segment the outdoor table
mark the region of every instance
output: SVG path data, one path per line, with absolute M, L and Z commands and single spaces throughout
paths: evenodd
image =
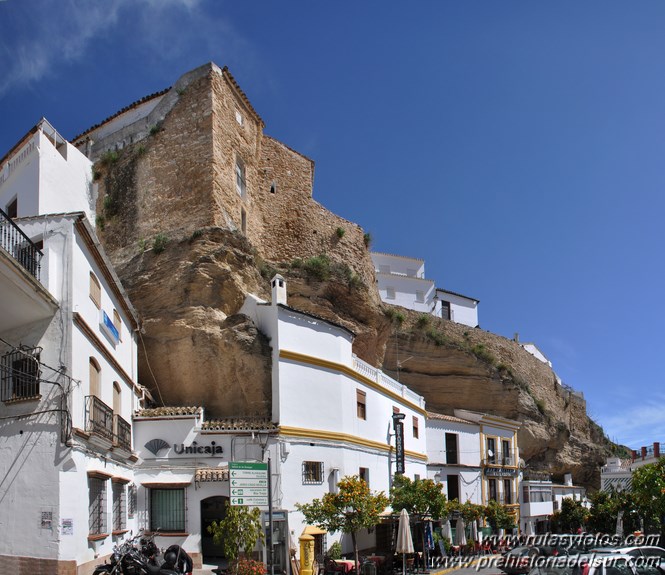
M 342 568 L 344 573 L 348 573 L 353 570 L 356 566 L 356 564 L 354 560 L 335 559 L 335 563 L 338 565 Z

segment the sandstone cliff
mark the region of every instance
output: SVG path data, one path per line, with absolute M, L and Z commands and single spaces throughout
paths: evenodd
M 270 415 L 270 345 L 248 318 L 237 314 L 247 293 L 268 299 L 268 280 L 277 270 L 289 280 L 289 305 L 346 326 L 355 332 L 354 352 L 425 396 L 428 409 L 446 413 L 457 407 L 491 413 L 520 421 L 519 442 L 523 459 L 529 467 L 558 475 L 572 471 L 576 482 L 589 485 L 596 481 L 597 469 L 611 446 L 599 428 L 587 417 L 583 396 L 558 384 L 552 371 L 511 340 L 479 330 L 385 306 L 378 297 L 367 238 L 360 227 L 329 212 L 312 199 L 313 162 L 263 133 L 263 123 L 228 72 L 211 65 L 184 76 L 154 109 L 162 114 L 151 130 L 125 126 L 114 150 L 107 134 L 96 154 L 98 232 L 142 320 L 139 378 L 165 404 L 205 405 L 209 416 Z

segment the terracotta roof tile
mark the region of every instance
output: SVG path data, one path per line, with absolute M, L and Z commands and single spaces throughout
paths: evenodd
M 138 410 L 136 413 L 136 417 L 157 417 L 180 416 L 184 416 L 195 415 L 201 412 L 201 407 L 190 406 L 188 407 L 161 407 Z

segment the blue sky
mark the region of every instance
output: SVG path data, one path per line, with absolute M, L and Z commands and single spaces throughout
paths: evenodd
M 665 440 L 663 353 L 664 279 L 662 260 L 665 199 L 665 3 L 660 0 L 623 1 L 605 0 L 466 0 L 331 2 L 312 0 L 267 1 L 187 0 L 0 0 L 0 157 L 44 115 L 68 139 L 139 98 L 172 85 L 181 74 L 208 61 L 228 66 L 266 124 L 265 132 L 316 161 L 314 199 L 372 233 L 374 250 L 425 258 L 427 275 L 441 287 L 479 298 L 481 328 L 538 344 L 564 382 L 585 393 L 589 412 L 611 438 L 634 448 Z

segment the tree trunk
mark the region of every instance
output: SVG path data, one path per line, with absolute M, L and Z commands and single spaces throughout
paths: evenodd
M 358 552 L 357 544 L 356 535 L 355 531 L 351 533 L 351 534 L 354 553 L 355 567 L 356 575 L 360 575 L 360 568 Z

